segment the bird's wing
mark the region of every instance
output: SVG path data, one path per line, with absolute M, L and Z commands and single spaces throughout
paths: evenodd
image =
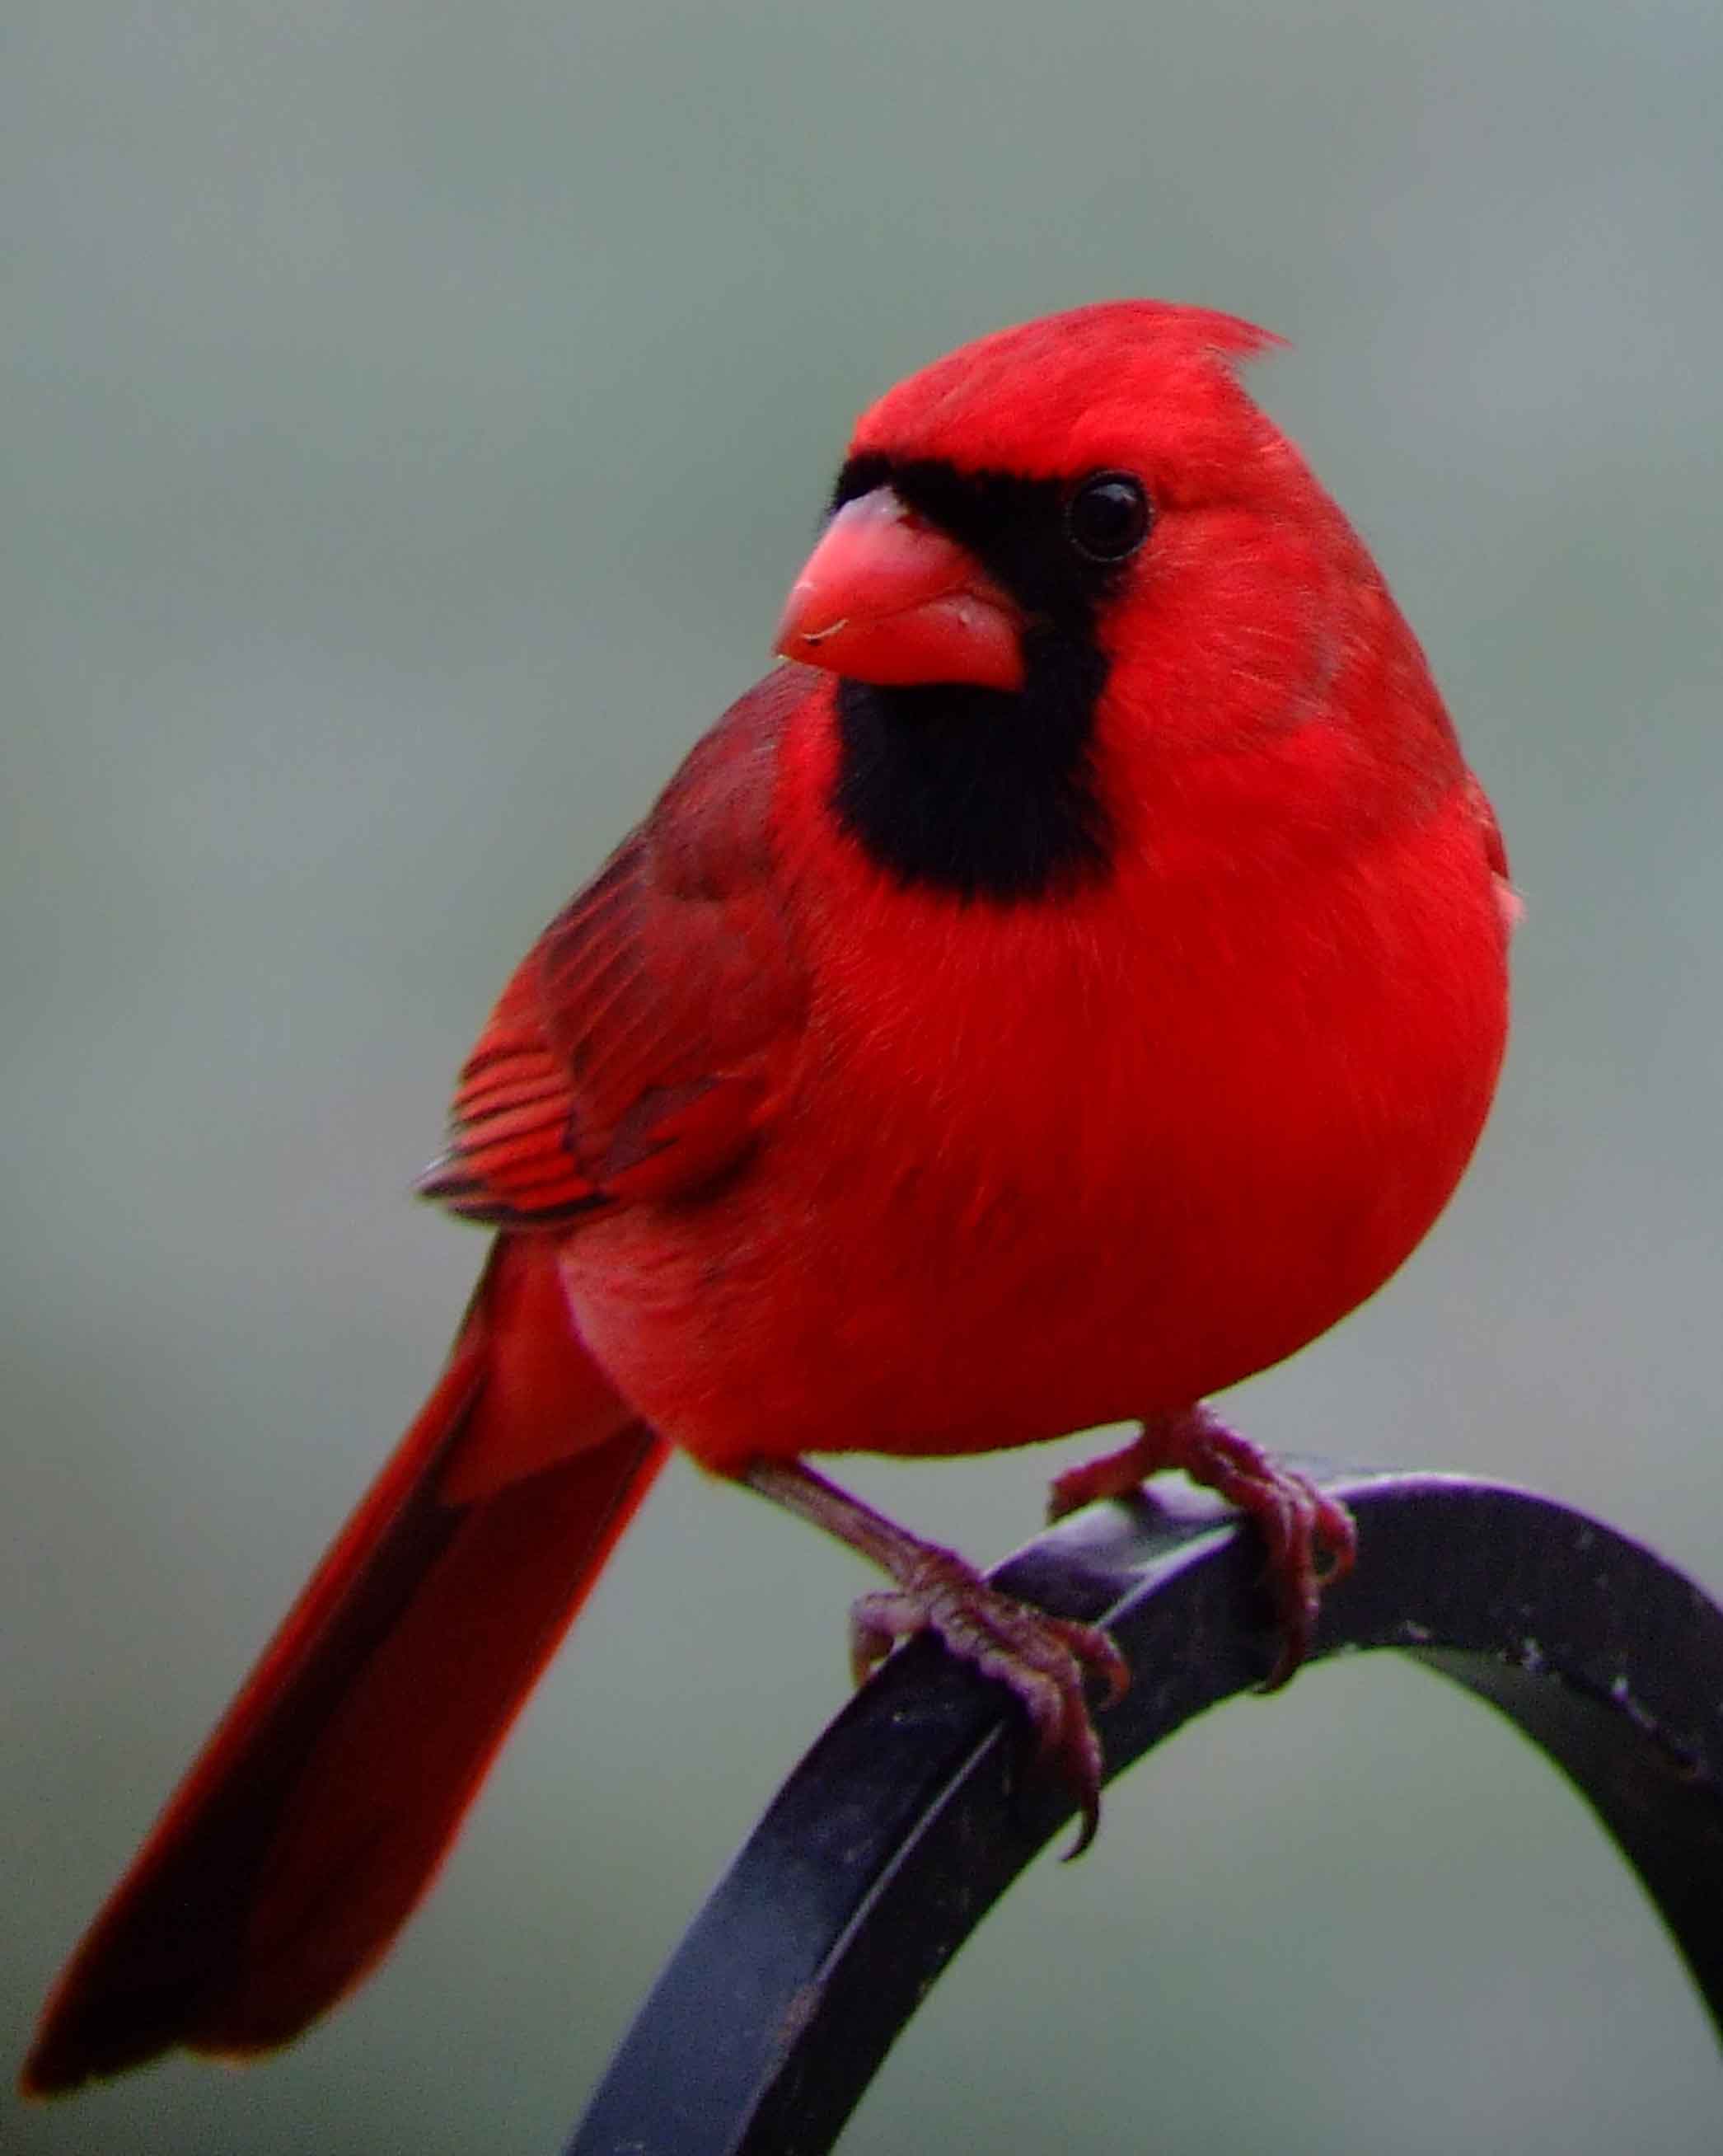
M 738 1162 L 769 1122 L 801 1039 L 807 986 L 774 880 L 768 821 L 779 740 L 813 679 L 804 669 L 781 668 L 739 701 L 695 748 L 650 815 L 545 932 L 508 984 L 463 1070 L 452 1107 L 449 1150 L 421 1181 L 421 1191 L 464 1217 L 511 1229 L 561 1228 L 601 1209 L 691 1194 Z

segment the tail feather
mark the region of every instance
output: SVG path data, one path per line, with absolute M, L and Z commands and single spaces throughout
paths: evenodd
M 285 2043 L 362 1979 L 384 1952 L 430 1882 L 509 1727 L 663 1461 L 667 1449 L 613 1394 L 573 1332 L 546 1242 L 500 1240 L 439 1384 L 297 1602 L 58 1983 L 23 2074 L 24 2092 L 43 2096 L 139 2063 L 175 2045 L 228 2056 Z

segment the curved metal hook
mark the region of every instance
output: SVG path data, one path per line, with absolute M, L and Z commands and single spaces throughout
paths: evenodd
M 829 2148 L 888 2049 L 946 1962 L 1013 1879 L 1072 1815 L 1061 1791 L 1021 1775 L 1021 1727 L 999 1692 L 925 1640 L 898 1653 L 835 1718 L 792 1774 L 661 1974 L 568 2145 L 567 2156 L 815 2156 Z M 1358 1569 L 1325 1598 L 1315 1657 L 1383 1646 L 1406 1651 L 1500 1708 L 1564 1768 L 1640 1874 L 1723 2033 L 1723 1611 L 1692 1583 L 1618 1532 L 1548 1500 L 1502 1485 L 1435 1474 L 1374 1475 L 1326 1469 L 1317 1479 L 1352 1507 L 1361 1527 Z M 1005 1587 L 1059 1614 L 1107 1624 L 1136 1672 L 1126 1700 L 1100 1719 L 1110 1780 L 1201 1711 L 1260 1682 L 1275 1650 L 1255 1596 L 1256 1546 L 1212 1497 L 1197 1492 L 1094 1507 L 1036 1538 L 992 1575 Z

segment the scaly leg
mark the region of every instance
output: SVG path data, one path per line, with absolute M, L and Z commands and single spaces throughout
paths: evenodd
M 1262 1689 L 1273 1691 L 1286 1683 L 1309 1655 L 1322 1589 L 1344 1577 L 1354 1563 L 1356 1543 L 1356 1527 L 1347 1507 L 1228 1427 L 1201 1404 L 1182 1412 L 1147 1419 L 1132 1445 L 1059 1476 L 1049 1492 L 1049 1517 L 1055 1520 L 1094 1500 L 1135 1493 L 1148 1475 L 1176 1467 L 1243 1511 L 1255 1523 L 1268 1545 L 1269 1575 L 1283 1634 L 1280 1656 Z
M 1083 1824 L 1073 1856 L 1088 1846 L 1098 1826 L 1102 1757 L 1084 1692 L 1085 1676 L 1097 1676 L 1107 1687 L 1106 1705 L 1115 1703 L 1129 1685 L 1128 1667 L 1108 1635 L 1100 1628 L 1049 1614 L 997 1590 L 955 1553 L 922 1541 L 794 1460 L 755 1461 L 737 1479 L 835 1537 L 889 1573 L 895 1587 L 861 1597 L 852 1608 L 850 1635 L 852 1669 L 859 1684 L 898 1643 L 923 1631 L 932 1631 L 952 1654 L 1008 1689 L 1028 1712 L 1037 1738 L 1037 1758 L 1059 1771 L 1080 1806 Z

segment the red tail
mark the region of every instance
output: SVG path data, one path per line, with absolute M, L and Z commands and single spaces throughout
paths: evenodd
M 443 1378 L 375 1485 L 325 1558 L 59 1982 L 22 2076 L 25 2092 L 45 2095 L 136 2064 L 176 2044 L 218 2054 L 242 2055 L 285 2042 L 362 1977 L 381 1955 L 428 1885 L 510 1725 L 662 1462 L 666 1448 L 614 1395 L 573 1333 L 548 1242 L 505 1237 L 496 1242 Z

